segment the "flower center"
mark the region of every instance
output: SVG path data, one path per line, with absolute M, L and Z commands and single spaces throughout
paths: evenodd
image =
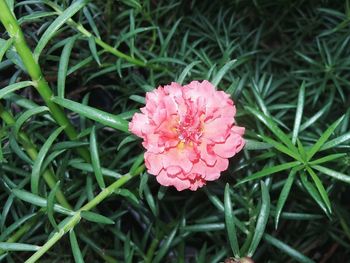
M 179 122 L 176 128 L 178 134 L 178 138 L 181 142 L 186 143 L 190 143 L 192 142 L 197 144 L 202 134 L 202 122 L 200 117 L 195 115 L 187 114 L 183 120 Z

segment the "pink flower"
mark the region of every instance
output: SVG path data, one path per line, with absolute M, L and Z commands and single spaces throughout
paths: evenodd
M 193 81 L 189 84 L 184 86 L 174 82 L 163 87 L 159 87 L 146 95 L 146 106 L 140 109 L 142 113 L 135 113 L 129 125 L 130 131 L 143 139 L 143 145 L 146 149 L 145 158 L 145 163 L 149 173 L 155 175 L 158 182 L 165 186 L 174 186 L 180 191 L 186 189 L 196 190 L 206 184 L 206 181 L 212 181 L 220 178 L 220 173 L 228 168 L 228 158 L 233 156 L 242 149 L 245 143 L 242 137 L 245 129 L 235 125 L 234 117 L 236 112 L 234 103 L 224 91 L 216 91 L 214 86 L 206 80 L 201 82 Z

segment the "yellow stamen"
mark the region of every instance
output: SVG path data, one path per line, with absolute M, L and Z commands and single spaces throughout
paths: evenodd
M 177 148 L 180 150 L 183 150 L 185 147 L 185 143 L 182 141 L 180 141 L 178 145 L 177 144 Z

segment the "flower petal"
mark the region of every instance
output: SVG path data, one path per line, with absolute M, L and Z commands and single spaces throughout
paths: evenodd
M 156 178 L 159 183 L 164 186 L 175 186 L 178 191 L 182 191 L 182 190 L 190 188 L 191 185 L 189 180 L 182 180 L 176 177 L 170 177 L 164 170 L 160 172 L 160 173 Z
M 175 166 L 180 166 L 184 173 L 188 173 L 192 168 L 193 167 L 193 163 L 191 162 L 189 157 L 192 155 L 191 150 L 186 147 L 185 149 L 172 148 L 167 151 L 163 156 L 162 160 L 163 164 L 163 166 L 166 170 L 168 167 Z
M 158 175 L 163 168 L 162 159 L 162 155 L 149 152 L 145 152 L 144 156 L 146 168 L 148 169 L 148 173 L 155 175 Z
M 233 156 L 242 149 L 244 145 L 244 141 L 241 135 L 236 133 L 231 132 L 225 143 L 215 144 L 213 147 L 213 151 L 219 156 L 223 158 L 229 158 Z

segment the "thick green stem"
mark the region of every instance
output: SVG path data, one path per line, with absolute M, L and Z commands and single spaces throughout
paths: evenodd
M 25 132 L 22 131 L 18 133 L 18 138 L 24 149 L 32 160 L 35 161 L 38 155 L 38 152 L 35 145 L 32 142 L 29 137 Z M 57 182 L 57 180 L 51 168 L 49 168 L 44 171 L 42 175 L 47 184 L 49 185 L 50 189 L 53 189 Z M 1 103 L 0 104 L 0 118 L 8 125 L 13 125 L 15 124 L 15 120 L 11 113 L 5 110 Z M 71 210 L 72 208 L 71 206 L 66 199 L 63 193 L 59 188 L 56 193 L 56 198 L 59 203 L 66 208 Z
M 28 259 L 25 263 L 33 263 L 40 259 L 42 255 L 43 255 L 57 242 L 68 232 L 76 226 L 79 222 L 81 218 L 81 212 L 90 210 L 96 206 L 115 191 L 135 176 L 139 174 L 144 170 L 144 166 L 140 166 L 134 174 L 129 174 L 129 173 L 125 175 L 109 186 L 101 191 L 98 195 L 80 209 L 74 213 L 74 214 L 59 231 L 54 234 L 41 248 Z
M 43 75 L 39 65 L 35 60 L 31 51 L 28 46 L 26 42 L 22 31 L 18 24 L 17 20 L 13 15 L 8 6 L 5 0 L 0 0 L 0 19 L 13 41 L 14 46 L 18 54 L 21 58 L 28 73 L 32 79 L 32 81 L 36 83 L 37 90 L 45 102 L 49 109 L 52 115 L 56 121 L 61 127 L 65 127 L 65 131 L 68 137 L 72 140 L 76 139 L 78 134 L 68 119 L 62 108 L 61 108 L 53 102 L 51 100 L 53 93 Z M 77 148 L 78 152 L 85 161 L 89 162 L 90 158 L 89 153 L 86 148 Z

